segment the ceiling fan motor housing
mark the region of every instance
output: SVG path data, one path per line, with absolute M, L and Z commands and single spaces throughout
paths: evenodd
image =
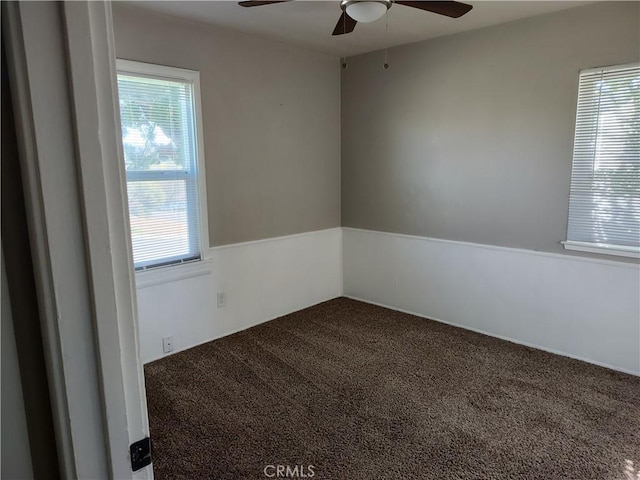
M 374 21 L 381 17 L 392 5 L 392 0 L 342 0 L 340 5 L 342 10 L 354 20 L 366 23 Z

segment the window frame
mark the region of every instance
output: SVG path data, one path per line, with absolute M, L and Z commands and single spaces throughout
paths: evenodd
M 597 243 L 569 240 L 568 237 L 570 222 L 570 212 L 568 209 L 567 216 L 567 239 L 561 242 L 565 250 L 579 251 L 589 253 L 602 254 L 614 256 L 634 258 L 640 259 L 640 247 L 611 244 Z M 633 62 L 631 63 L 584 69 L 579 71 L 578 80 L 578 90 L 576 94 L 576 113 L 574 123 L 574 144 L 572 152 L 572 166 L 570 174 L 570 182 L 573 182 L 573 174 L 575 150 L 575 144 L 577 132 L 579 112 L 580 80 L 583 75 L 603 72 L 601 73 L 640 67 L 640 62 Z M 571 195 L 571 185 L 570 187 L 570 197 Z
M 200 259 L 177 261 L 167 258 L 155 264 L 148 264 L 135 269 L 136 276 L 148 272 L 169 269 L 175 269 L 182 266 L 200 262 L 210 262 L 210 253 L 207 204 L 207 195 L 203 128 L 200 81 L 200 75 L 198 71 L 168 66 L 128 60 L 117 58 L 116 63 L 116 74 L 127 74 L 161 80 L 171 80 L 191 83 L 192 89 L 193 129 L 196 159 L 194 164 L 195 172 L 191 174 L 187 173 L 186 183 L 195 179 L 199 212 L 198 236 L 200 251 Z M 145 177 L 164 175 L 161 171 L 144 174 Z M 127 218 L 129 218 L 128 201 L 127 197 Z M 129 174 L 127 171 L 126 180 L 128 185 Z M 189 225 L 189 229 L 194 229 L 196 225 Z M 133 176 L 142 174 L 135 172 Z M 118 119 L 119 126 L 121 123 L 119 117 Z

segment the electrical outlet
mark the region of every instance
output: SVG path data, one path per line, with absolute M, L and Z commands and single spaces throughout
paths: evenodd
M 163 351 L 164 353 L 168 353 L 172 352 L 174 348 L 173 338 L 174 337 L 170 336 L 169 337 L 165 337 L 161 340 L 163 340 Z
M 217 295 L 217 306 L 218 308 L 225 307 L 227 304 L 227 299 L 226 292 L 218 292 Z

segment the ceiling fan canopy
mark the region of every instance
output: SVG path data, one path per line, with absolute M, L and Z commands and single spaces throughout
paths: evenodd
M 471 5 L 455 1 L 385 0 L 342 0 L 340 6 L 343 11 L 333 31 L 332 35 L 341 35 L 352 32 L 358 22 L 365 23 L 374 21 L 382 17 L 393 4 L 398 4 L 446 16 L 452 18 L 458 18 L 469 12 L 473 7 Z M 247 0 L 245 1 L 240 1 L 239 5 L 245 7 L 254 7 L 287 2 L 293 0 Z

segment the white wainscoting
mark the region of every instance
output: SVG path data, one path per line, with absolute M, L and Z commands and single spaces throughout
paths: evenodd
M 206 261 L 137 274 L 138 320 L 142 361 L 146 363 L 164 356 L 162 345 L 162 337 L 174 336 L 174 353 L 217 338 L 342 295 L 342 237 L 340 227 L 319 231 L 211 248 Z M 217 308 L 217 292 L 226 292 L 227 306 Z
M 343 228 L 343 274 L 345 295 L 523 344 L 633 374 L 640 375 L 640 267 L 634 264 L 425 238 L 348 228 Z

